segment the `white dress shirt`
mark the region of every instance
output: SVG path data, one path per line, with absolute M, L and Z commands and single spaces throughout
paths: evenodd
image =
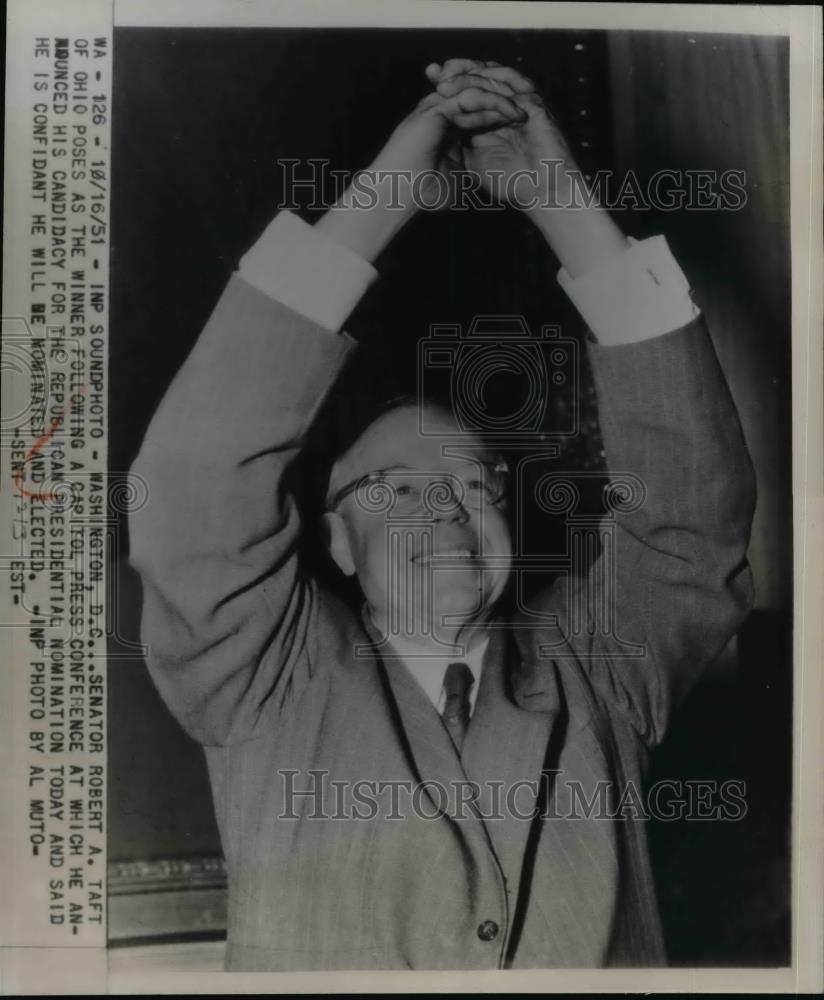
M 473 681 L 469 691 L 470 715 L 473 713 L 478 693 L 484 657 L 489 639 L 486 635 L 463 655 L 437 655 L 421 654 L 419 648 L 400 639 L 393 639 L 392 646 L 398 658 L 394 662 L 402 664 L 414 678 L 441 715 L 445 706 L 444 678 L 449 664 L 455 662 L 466 663 L 472 673 Z M 391 657 L 388 662 L 391 670 L 393 662 Z

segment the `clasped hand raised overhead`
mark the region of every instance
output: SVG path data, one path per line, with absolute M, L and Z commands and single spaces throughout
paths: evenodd
M 626 250 L 627 240 L 605 211 L 591 198 L 584 207 L 576 204 L 575 187 L 582 182 L 568 143 L 531 81 L 513 68 L 490 62 L 458 58 L 426 66 L 424 73 L 434 88 L 398 125 L 361 179 L 368 178 L 369 199 L 364 205 L 358 198 L 359 178 L 317 224 L 317 228 L 371 262 L 420 208 L 448 207 L 459 202 L 454 192 L 481 187 L 493 202 L 502 202 L 523 210 L 538 227 L 563 266 L 574 277 L 593 269 L 605 258 Z
M 434 170 L 452 179 L 457 171 L 473 172 L 486 190 L 521 208 L 551 197 L 553 192 L 540 187 L 558 173 L 542 170 L 542 163 L 554 162 L 573 169 L 575 165 L 568 144 L 535 88 L 534 83 L 516 70 L 496 63 L 465 59 L 451 59 L 442 65 L 431 63 L 424 72 L 435 89 L 423 98 L 411 113 L 399 123 L 371 168 L 377 171 L 411 171 L 412 175 Z

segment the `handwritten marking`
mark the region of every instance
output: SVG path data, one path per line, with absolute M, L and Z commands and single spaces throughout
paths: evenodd
M 24 457 L 23 461 L 15 471 L 13 479 L 14 486 L 21 495 L 28 498 L 45 501 L 57 499 L 57 494 L 52 492 L 29 491 L 22 483 L 25 466 L 35 458 L 43 447 L 48 443 L 62 424 L 65 418 L 65 408 L 61 408 L 51 422 L 47 431 L 37 440 Z M 71 403 L 77 403 L 79 397 L 83 396 L 86 390 L 85 386 L 79 385 L 71 397 Z

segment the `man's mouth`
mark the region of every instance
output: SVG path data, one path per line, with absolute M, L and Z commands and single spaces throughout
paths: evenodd
M 426 552 L 420 553 L 413 558 L 413 562 L 426 565 L 436 562 L 441 563 L 457 563 L 463 565 L 477 564 L 479 555 L 476 551 L 465 547 L 455 547 L 451 548 L 442 548 L 432 552 Z

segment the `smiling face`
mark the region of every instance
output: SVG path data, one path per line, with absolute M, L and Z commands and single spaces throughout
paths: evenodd
M 433 634 L 449 642 L 464 626 L 487 619 L 503 592 L 510 572 L 511 546 L 504 492 L 506 474 L 497 458 L 478 438 L 461 433 L 448 413 L 433 407 L 427 415 L 427 436 L 420 434 L 418 409 L 406 403 L 377 419 L 335 465 L 330 482 L 330 512 L 326 515 L 332 554 L 343 572 L 356 574 L 374 621 L 391 640 L 393 634 L 424 641 Z

